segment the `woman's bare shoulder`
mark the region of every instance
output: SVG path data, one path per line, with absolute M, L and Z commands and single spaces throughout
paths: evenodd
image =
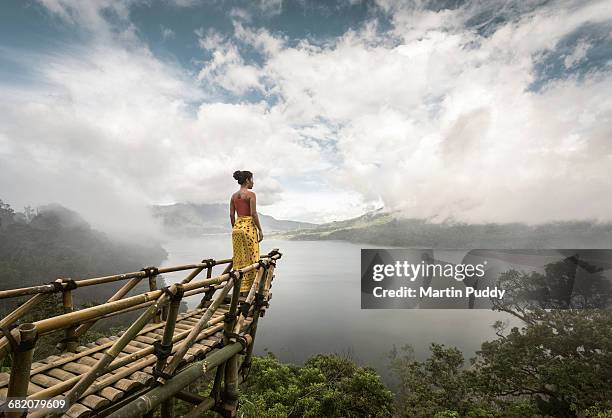
M 232 195 L 232 199 L 235 198 L 239 198 L 245 200 L 247 200 L 251 198 L 256 197 L 255 193 L 249 190 L 245 191 L 238 191 L 233 194 Z

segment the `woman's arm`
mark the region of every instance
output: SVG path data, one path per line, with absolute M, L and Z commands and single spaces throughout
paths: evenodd
M 230 220 L 232 228 L 234 227 L 235 221 L 235 209 L 232 197 L 230 197 Z
M 253 191 L 250 200 L 250 204 L 251 214 L 253 218 L 255 224 L 259 232 L 259 241 L 260 243 L 263 238 L 263 233 L 258 216 L 256 209 L 256 196 L 254 192 Z

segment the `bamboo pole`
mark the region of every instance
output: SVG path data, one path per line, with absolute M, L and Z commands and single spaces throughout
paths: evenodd
M 189 403 L 196 405 L 200 404 L 200 403 L 206 399 L 206 398 L 196 394 L 183 390 L 178 392 L 175 395 L 176 398 Z
M 218 367 L 217 367 L 213 384 L 211 391 L 211 395 L 217 403 L 220 399 L 222 385 L 222 381 L 225 374 L 225 362 Z
M 142 270 L 137 272 L 133 272 L 107 276 L 77 280 L 74 281 L 77 288 L 128 279 L 139 277 L 142 278 L 147 277 L 147 273 Z M 59 291 L 54 284 L 46 284 L 34 286 L 0 291 L 0 299 L 22 296 L 41 293 L 55 293 Z M 209 263 L 196 263 L 194 264 L 182 265 L 162 268 L 158 268 L 159 274 L 202 268 L 201 269 L 208 267 Z M 215 263 L 218 265 L 229 263 L 233 260 L 230 259 L 216 260 Z
M 54 361 L 42 364 L 31 371 L 31 375 L 42 373 L 50 369 L 62 366 L 67 363 L 75 361 L 81 358 L 98 352 L 110 347 L 114 344 L 114 341 L 110 341 L 75 354 L 74 356 L 66 357 L 62 357 Z M 154 324 L 142 329 L 141 334 L 145 334 L 163 326 L 163 324 Z M 194 310 L 184 315 L 181 320 L 189 318 L 199 313 L 201 310 Z M 222 317 L 218 317 L 212 321 L 222 322 Z M 187 335 L 187 332 L 179 334 L 181 338 Z M 153 348 L 151 347 L 151 351 L 145 354 L 149 354 L 153 352 Z M 131 355 L 138 354 L 135 353 Z
M 216 399 L 212 396 L 204 399 L 188 413 L 182 417 L 185 418 L 197 418 L 201 417 L 203 413 L 207 411 L 212 409 L 217 403 Z M 242 384 L 244 380 L 240 375 L 238 379 L 238 384 Z M 221 365 L 217 367 L 217 371 L 223 366 Z
M 197 379 L 202 377 L 210 370 L 216 367 L 230 357 L 242 350 L 242 345 L 239 343 L 232 343 L 209 355 L 206 359 L 193 363 L 177 374 L 163 385 L 158 386 L 108 416 L 111 418 L 129 418 L 142 415 L 157 407 L 162 402 L 172 396 Z M 247 341 L 250 345 L 251 340 L 247 337 Z
M 203 413 L 211 409 L 215 406 L 216 402 L 215 398 L 209 397 L 204 400 L 192 409 L 190 412 L 183 416 L 183 418 L 197 418 L 201 417 Z M 216 369 L 219 369 L 220 365 L 219 367 Z
M 76 351 L 78 340 L 75 332 L 78 325 L 74 324 L 65 329 L 65 336 L 64 340 L 58 344 L 58 349 L 72 352 Z M 63 313 L 67 314 L 73 312 L 74 310 L 72 291 L 70 290 L 64 290 L 62 293 Z
M 108 303 L 53 317 L 34 322 L 40 335 L 53 331 L 65 328 L 76 322 L 82 322 L 100 317 L 105 314 L 113 312 L 130 307 L 159 298 L 163 291 L 159 290 L 152 292 L 147 292 L 142 294 Z M 197 289 L 226 281 L 229 277 L 229 273 L 223 275 L 193 283 L 189 283 L 183 286 L 186 291 Z M 8 351 L 8 340 L 4 336 L 0 341 L 0 359 L 4 357 Z M 245 272 L 253 269 L 256 264 L 243 268 Z M 14 336 L 17 336 L 15 330 L 13 330 Z
M 104 372 L 106 368 L 118 355 L 125 347 L 147 324 L 156 313 L 157 311 L 169 298 L 168 294 L 162 292 L 158 298 L 156 303 L 150 306 L 125 332 L 104 354 L 88 373 L 84 374 L 76 385 L 72 387 L 66 395 L 66 401 L 69 406 L 73 405 L 83 392 Z M 176 284 L 169 287 L 169 293 L 176 294 L 177 290 Z
M 25 303 L 12 314 L 6 317 L 3 321 L 9 322 L 8 319 L 17 317 L 17 314 L 22 314 L 53 292 L 62 291 L 63 295 L 63 304 L 67 311 L 72 311 L 56 317 L 44 319 L 33 324 L 39 335 L 63 328 L 68 328 L 76 321 L 83 322 L 90 327 L 97 319 L 135 309 L 141 309 L 147 305 L 151 305 L 127 331 L 134 329 L 137 335 L 147 323 L 140 325 L 140 320 L 151 315 L 158 311 L 160 306 L 167 304 L 166 295 L 162 290 L 155 290 L 124 299 L 121 298 L 144 277 L 150 277 L 150 272 L 141 272 L 73 281 L 69 284 L 62 282 L 58 289 L 57 285 L 44 285 L 45 293 L 37 294 Z M 184 266 L 178 266 L 157 270 L 167 272 L 188 269 L 194 269 L 181 283 L 185 284 L 184 289 L 186 295 L 201 293 L 211 288 L 218 288 L 223 287 L 222 293 L 207 310 L 196 326 L 192 330 L 181 333 L 181 337 L 187 334 L 184 342 L 178 347 L 177 352 L 172 361 L 176 360 L 178 365 L 193 342 L 192 335 L 197 328 L 202 329 L 220 321 L 211 320 L 213 314 L 229 292 L 230 288 L 234 287 L 230 309 L 230 313 L 235 315 L 239 294 L 236 286 L 237 281 L 235 275 L 240 272 L 245 273 L 257 267 L 261 263 L 255 263 L 238 270 L 231 271 L 232 265 L 232 259 L 216 262 L 216 264 L 228 263 L 223 274 L 214 278 L 209 278 L 212 274 L 212 266 L 209 260 L 205 260 L 201 263 Z M 86 286 L 129 278 L 133 274 L 133 286 L 129 287 L 127 283 L 105 304 L 77 311 L 73 311 L 71 290 L 77 287 Z M 75 381 L 70 383 L 69 387 L 75 384 L 66 397 L 77 395 L 75 400 L 89 393 L 96 386 L 98 391 L 103 387 L 98 384 L 91 385 L 96 378 L 86 384 L 85 378 L 91 379 L 92 372 L 108 371 L 110 367 L 123 362 L 128 357 L 133 361 L 133 356 L 125 356 L 118 360 L 113 361 L 119 353 L 134 337 L 128 338 L 125 332 L 111 347 L 89 373 L 81 376 L 75 376 Z M 226 392 L 231 394 L 232 388 L 237 387 L 237 358 L 234 354 L 235 365 L 228 367 L 229 376 L 225 379 L 226 383 Z M 207 279 L 196 283 L 188 283 L 206 268 L 207 270 Z M 0 341 L 0 358 L 7 353 L 8 340 L 4 337 Z M 267 258 L 272 266 L 281 254 L 270 254 L 261 258 Z M 270 274 L 262 284 L 268 291 L 273 274 Z M 7 297 L 7 292 L 19 291 L 24 289 L 14 289 L 10 291 L 0 292 L 0 298 Z M 249 292 L 249 297 L 254 292 L 255 282 Z M 41 289 L 39 287 L 25 288 L 26 293 L 32 289 Z M 201 320 L 210 312 L 210 317 L 204 321 Z M 14 329 L 11 334 L 15 336 L 18 331 Z M 234 327 L 224 327 L 233 331 Z M 101 361 L 110 356 L 110 360 Z M 81 396 L 77 393 L 77 389 L 81 391 Z M 234 278 L 230 284 L 229 278 Z M 49 292 L 49 286 L 54 290 Z M 252 341 L 247 334 L 248 341 Z M 248 346 L 252 351 L 252 344 Z M 116 365 L 121 368 L 124 365 Z M 169 379 L 167 383 L 175 379 Z M 73 403 L 68 400 L 69 405 Z M 148 349 L 138 351 L 141 352 Z M 176 370 L 176 366 L 172 371 Z
M 163 418 L 174 418 L 174 405 L 175 401 L 174 397 L 169 397 L 169 398 L 163 401 L 161 405 L 160 412 L 160 416 Z
M 31 323 L 21 324 L 17 329 L 19 333 L 19 342 L 13 354 L 13 359 L 9 383 L 8 387 L 7 398 L 18 397 L 26 397 L 29 384 L 30 371 L 34 348 L 38 336 L 36 326 Z M 7 412 L 6 416 L 10 418 L 16 418 L 21 416 L 22 412 L 16 411 L 14 412 Z
M 172 298 L 169 308 L 161 344 L 162 349 L 169 349 L 168 356 L 172 349 L 172 341 L 178 312 L 183 294 L 182 285 L 178 285 L 177 292 Z M 160 412 L 162 418 L 174 418 L 174 398 L 170 398 L 162 403 L 162 406 Z M 167 356 L 162 355 L 158 355 L 157 361 L 154 369 L 162 372 L 166 364 L 166 360 Z
M 238 387 L 237 380 L 238 376 L 237 369 L 237 353 L 226 361 L 224 373 L 224 388 L 222 396 L 222 409 L 224 412 L 224 416 L 233 417 L 236 413 L 238 398 Z M 240 287 L 242 278 L 242 274 L 234 275 L 234 289 L 232 293 L 232 297 L 229 310 L 225 315 L 224 328 L 224 344 L 228 345 L 230 342 L 230 334 L 233 333 L 236 322 L 236 315 L 240 293 Z
M 83 325 L 103 319 L 119 315 L 137 310 L 145 308 L 156 302 L 154 300 L 147 302 L 117 311 L 106 314 L 94 319 L 85 322 Z M 203 293 L 208 289 L 206 288 L 202 288 L 196 289 L 184 293 L 184 297 L 190 296 Z M 209 287 L 217 289 L 224 287 L 221 285 L 214 285 Z M 200 310 L 200 307 L 196 308 Z
M 271 267 L 270 265 L 271 272 L 267 277 L 265 282 L 264 291 L 264 296 L 267 298 L 270 292 L 271 283 L 274 277 L 274 272 L 276 265 L 276 264 L 275 260 L 270 261 Z
M 221 304 L 227 294 L 234 284 L 234 281 L 229 281 L 214 301 L 207 309 L 204 315 L 199 319 L 198 323 L 194 326 L 186 339 L 182 342 L 172 360 L 167 366 L 163 372 L 169 375 L 172 375 L 179 365 L 185 354 L 193 343 L 198 334 L 205 328 L 210 327 L 210 320 L 216 310 Z
M 112 296 L 107 300 L 107 303 L 116 301 L 121 299 L 141 281 L 143 277 L 135 277 L 130 280 L 126 283 Z M 75 334 L 78 338 L 82 336 L 94 325 L 97 320 L 93 320 L 93 321 L 79 325 L 75 331 Z
M 0 320 L 0 327 L 7 327 L 9 326 L 26 314 L 34 307 L 46 299 L 51 295 L 49 294 L 36 294 L 14 310 L 7 316 Z
M 222 415 L 226 417 L 235 417 L 237 410 L 239 394 L 238 389 L 238 353 L 236 353 L 226 361 L 225 372 L 225 385 L 223 394 L 221 407 L 223 412 Z
M 261 308 L 261 304 L 264 299 L 264 291 L 267 278 L 273 275 L 274 266 L 270 265 L 266 270 L 266 277 L 261 280 L 258 287 L 255 307 L 253 313 L 253 318 L 251 323 L 250 332 L 251 338 L 255 339 L 256 335 L 258 320 L 260 316 Z M 242 376 L 246 379 L 250 370 L 253 349 L 254 345 L 252 344 L 247 347 L 245 356 L 241 368 L 242 372 Z
M 149 289 L 151 291 L 155 291 L 158 289 L 157 286 L 157 275 L 149 275 L 148 277 Z M 154 316 L 152 322 L 155 323 L 161 323 L 161 316 L 160 311 L 157 311 Z
M 37 327 L 39 336 L 56 330 L 65 328 L 76 322 L 85 322 L 102 316 L 109 313 L 114 312 L 146 302 L 157 299 L 162 292 L 161 289 L 153 292 L 148 292 L 112 302 L 84 309 L 70 313 L 34 322 Z M 193 283 L 188 283 L 183 286 L 186 293 L 195 289 L 200 289 L 207 286 L 221 283 L 229 279 L 229 273 L 225 273 L 219 276 Z M 0 341 L 0 360 L 8 353 L 8 340 L 4 336 Z M 245 273 L 257 267 L 258 263 L 254 263 L 239 270 Z M 198 271 L 196 270 L 180 283 L 186 283 L 197 275 Z M 203 270 L 208 264 L 200 264 L 199 271 Z M 14 337 L 18 337 L 14 329 Z
M 177 285 L 177 291 L 171 301 L 163 336 L 161 342 L 162 347 L 171 347 L 173 337 L 179 309 L 181 300 L 183 295 L 182 285 Z M 155 368 L 158 371 L 162 372 L 166 364 L 166 357 L 162 356 L 158 358 Z
M 234 333 L 237 333 L 242 327 L 244 321 L 248 315 L 249 310 L 255 298 L 256 289 L 258 289 L 263 276 L 264 272 L 267 271 L 266 267 L 260 266 L 254 281 L 242 306 L 241 307 L 234 329 Z M 261 263 L 265 266 L 265 261 Z
M 58 395 L 68 390 L 78 382 L 81 376 L 76 376 L 63 382 L 38 392 L 29 396 L 28 399 L 48 399 Z M 130 364 L 147 356 L 155 352 L 152 346 L 138 351 L 129 355 L 124 356 L 112 362 L 106 369 L 106 374 L 115 370 Z M 119 374 L 114 375 L 93 384 L 90 387 L 81 397 L 101 389 L 104 387 L 113 383 L 117 380 L 113 379 Z M 221 324 L 209 328 L 206 333 L 197 340 L 203 339 L 217 332 L 222 328 Z M 173 342 L 178 341 L 188 335 L 189 331 L 186 331 L 173 336 Z M 223 317 L 218 317 L 210 321 L 216 324 L 222 321 Z M 156 358 L 152 357 L 143 367 L 156 362 Z M 140 370 L 141 367 L 134 370 Z M 175 347 L 172 352 L 176 351 Z M 131 371 L 126 376 L 132 373 Z

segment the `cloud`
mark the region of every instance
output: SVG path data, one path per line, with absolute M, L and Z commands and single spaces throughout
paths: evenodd
M 168 28 L 163 25 L 160 25 L 160 29 L 162 37 L 164 40 L 173 38 L 177 35 L 176 34 L 172 29 Z
M 75 25 L 95 34 L 100 39 L 120 38 L 125 42 L 133 42 L 137 40 L 136 28 L 130 20 L 130 7 L 141 0 L 99 0 L 94 2 L 77 0 L 37 0 L 49 13 L 70 24 Z
M 569 56 L 557 49 L 561 41 L 576 31 L 603 24 L 610 28 L 611 12 L 602 1 L 587 2 L 563 2 L 564 8 L 542 2 L 520 3 L 472 3 L 456 9 L 435 8 L 431 3 L 406 7 L 404 2 L 382 5 L 390 14 L 392 29 L 382 32 L 372 23 L 319 46 L 304 39 L 293 46 L 266 31 L 235 24 L 235 35 L 222 50 L 236 53 L 233 65 L 246 70 L 250 64 L 240 54 L 240 48 L 249 45 L 267 59 L 251 73 L 259 89 L 279 100 L 273 107 L 282 113 L 286 123 L 306 129 L 334 132 L 322 139 L 330 144 L 339 166 L 325 178 L 338 188 L 356 191 L 368 202 L 381 198 L 389 209 L 401 209 L 407 215 L 441 220 L 450 217 L 470 221 L 518 221 L 535 222 L 573 218 L 610 219 L 611 198 L 604 192 L 612 150 L 602 138 L 610 136 L 609 119 L 612 109 L 608 93 L 612 87 L 609 69 L 593 70 L 582 81 L 572 77 L 542 79 L 544 91 L 531 92 L 531 84 L 541 76 L 536 67 L 546 55 L 563 55 L 564 63 L 576 65 L 585 59 L 589 46 L 579 42 Z M 242 74 L 235 70 L 222 72 L 226 78 L 216 82 L 224 87 L 240 81 Z M 581 181 L 580 173 L 589 172 L 589 182 Z
M 146 204 L 180 201 L 223 202 L 236 186 L 230 174 L 238 168 L 254 171 L 260 206 L 263 212 L 284 218 L 321 221 L 357 215 L 382 204 L 410 216 L 471 221 L 540 221 L 580 218 L 610 219 L 612 202 L 607 175 L 612 158 L 612 131 L 611 68 L 604 63 L 579 73 L 551 74 L 540 67 L 554 56 L 555 67 L 573 71 L 592 62 L 594 52 L 605 57 L 601 36 L 588 36 L 597 28 L 602 33 L 612 17 L 606 2 L 473 2 L 449 10 L 431 2 L 381 2 L 389 27 L 373 18 L 339 36 L 321 41 L 290 39 L 235 14 L 232 31 L 197 30 L 200 49 L 195 58 L 205 61 L 195 74 L 173 63 L 164 62 L 152 54 L 129 19 L 130 1 L 87 3 L 46 0 L 45 6 L 64 21 L 96 28 L 91 43 L 21 58 L 35 81 L 25 86 L 0 81 L 0 171 L 0 187 L 7 192 L 6 201 L 37 205 L 57 199 L 111 229 L 108 213 L 114 203 L 131 221 L 115 228 L 138 224 Z M 106 17 L 110 11 L 116 17 L 111 23 Z
M 282 11 L 283 0 L 259 0 L 254 3 L 254 7 L 258 8 L 260 12 L 266 15 L 271 16 L 279 15 Z

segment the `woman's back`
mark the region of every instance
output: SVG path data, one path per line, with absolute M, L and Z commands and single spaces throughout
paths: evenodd
M 240 192 L 235 193 L 233 198 L 236 211 L 239 216 L 250 216 L 251 214 L 250 203 L 248 195 L 243 198 L 240 197 Z

